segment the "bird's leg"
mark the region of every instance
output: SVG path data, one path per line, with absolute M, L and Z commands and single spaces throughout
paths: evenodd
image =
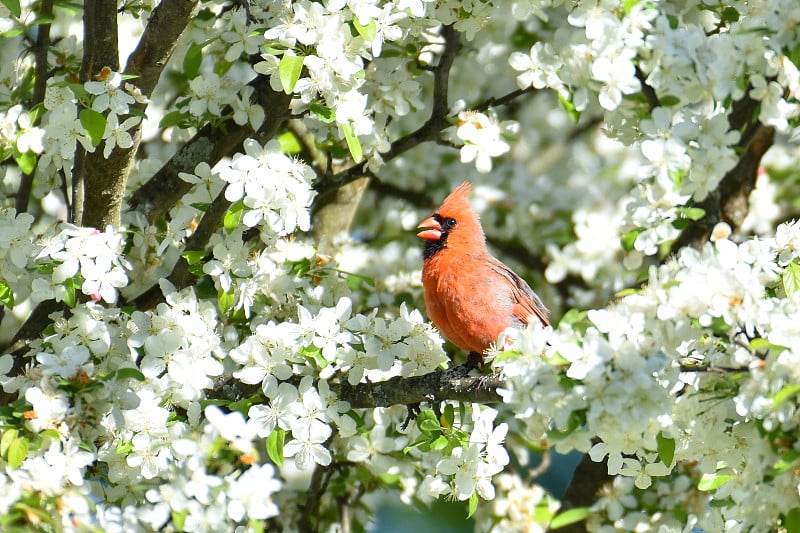
M 439 403 L 435 402 L 431 403 L 431 407 L 433 411 L 436 416 L 437 420 L 441 420 L 442 416 L 441 408 L 440 407 Z
M 421 411 L 420 402 L 411 404 L 407 404 L 407 415 L 405 420 L 401 426 L 401 430 L 405 431 L 412 420 L 415 420 Z
M 472 351 L 468 354 L 467 360 L 465 364 L 468 370 L 477 369 L 481 374 L 485 370 L 485 366 L 482 355 L 476 352 Z

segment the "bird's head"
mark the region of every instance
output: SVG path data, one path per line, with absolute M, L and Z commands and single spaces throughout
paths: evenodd
M 468 198 L 471 188 L 471 184 L 465 181 L 450 194 L 432 216 L 422 221 L 416 228 L 423 230 L 418 233 L 418 237 L 425 239 L 423 256 L 428 259 L 445 249 L 458 253 L 475 253 L 485 250 L 485 238 L 478 217 L 471 208 Z

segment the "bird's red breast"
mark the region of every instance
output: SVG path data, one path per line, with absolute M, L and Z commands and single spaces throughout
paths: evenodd
M 547 310 L 539 298 L 525 281 L 504 264 L 490 254 L 486 246 L 485 237 L 478 218 L 469 204 L 468 197 L 471 187 L 469 182 L 464 182 L 449 195 L 433 215 L 420 223 L 418 236 L 425 239 L 422 278 L 426 308 L 429 317 L 445 337 L 461 349 L 482 355 L 507 327 L 526 327 L 530 316 L 535 316 L 542 325 L 548 325 Z

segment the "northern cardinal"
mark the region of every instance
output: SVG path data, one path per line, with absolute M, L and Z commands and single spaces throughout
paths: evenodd
M 469 354 L 468 362 L 480 363 L 485 352 L 506 328 L 528 326 L 529 317 L 534 317 L 545 327 L 548 323 L 548 311 L 540 299 L 525 281 L 508 267 L 489 253 L 479 219 L 470 206 L 468 196 L 472 185 L 465 181 L 449 195 L 434 214 L 420 223 L 418 236 L 424 239 L 422 278 L 425 303 L 429 317 L 447 339 Z

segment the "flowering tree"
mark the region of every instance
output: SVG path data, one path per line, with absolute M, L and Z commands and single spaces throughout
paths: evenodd
M 795 0 L 730 1 L 406 0 L 85 2 L 0 0 L 0 131 L 0 299 L 3 303 L 0 428 L 0 523 L 4 528 L 29 527 L 55 531 L 359 531 L 372 522 L 374 495 L 388 492 L 408 506 L 444 497 L 462 501 L 480 531 L 534 531 L 560 527 L 598 531 L 800 531 L 800 413 L 800 235 L 797 131 L 800 51 L 800 9 Z M 411 229 L 457 184 L 468 177 L 475 182 L 474 200 L 494 250 L 526 274 L 553 311 L 553 327 L 506 332 L 483 375 L 467 372 L 422 314 L 418 245 Z M 587 452 L 562 502 L 543 490 L 527 467 L 532 452 Z

